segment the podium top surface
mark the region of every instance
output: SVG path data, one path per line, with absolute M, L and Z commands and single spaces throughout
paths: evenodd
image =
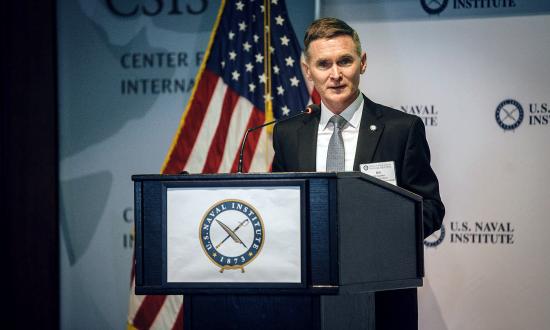
M 278 178 L 288 179 L 291 178 L 335 178 L 343 174 L 362 174 L 359 172 L 344 172 L 340 173 L 334 172 L 279 172 L 275 173 L 226 173 L 204 174 L 140 174 L 132 175 L 132 181 L 163 180 L 169 181 L 178 180 L 191 180 L 204 179 L 208 180 L 227 179 L 255 179 Z
M 402 195 L 413 200 L 422 201 L 422 197 L 414 193 L 407 190 L 371 176 L 360 172 L 279 172 L 277 173 L 246 173 L 202 174 L 180 174 L 176 175 L 156 174 L 136 174 L 131 177 L 134 182 L 151 181 L 195 181 L 240 180 L 244 181 L 253 180 L 269 180 L 312 179 L 360 179 Z

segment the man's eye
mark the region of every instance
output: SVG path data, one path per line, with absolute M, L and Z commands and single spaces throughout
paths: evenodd
M 322 69 L 325 69 L 329 67 L 330 65 L 329 63 L 325 61 L 320 61 L 322 62 L 318 62 L 317 66 Z
M 339 65 L 344 66 L 350 65 L 353 61 L 351 58 L 345 58 L 338 61 L 338 63 Z

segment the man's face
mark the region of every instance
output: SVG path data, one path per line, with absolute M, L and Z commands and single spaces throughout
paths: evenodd
M 307 79 L 313 82 L 315 87 L 319 93 L 324 104 L 334 113 L 339 114 L 357 98 L 359 92 L 358 88 L 359 84 L 360 76 L 366 69 L 366 55 L 363 51 L 362 57 L 358 55 L 352 37 L 346 35 L 342 35 L 329 39 L 318 39 L 311 42 L 308 51 L 309 56 L 306 59 L 306 63 L 302 63 Z

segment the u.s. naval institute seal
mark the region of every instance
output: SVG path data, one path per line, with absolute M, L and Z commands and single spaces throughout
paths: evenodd
M 207 210 L 200 223 L 199 232 L 199 241 L 205 253 L 214 264 L 220 267 L 220 273 L 227 269 L 240 269 L 244 273 L 244 267 L 255 259 L 260 252 L 265 240 L 264 225 L 260 215 L 256 209 L 251 205 L 244 201 L 236 199 L 219 201 Z

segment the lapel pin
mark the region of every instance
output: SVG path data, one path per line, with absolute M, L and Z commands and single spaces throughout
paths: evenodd
M 376 125 L 370 125 L 370 130 L 374 132 L 374 130 L 375 132 L 377 128 Z

